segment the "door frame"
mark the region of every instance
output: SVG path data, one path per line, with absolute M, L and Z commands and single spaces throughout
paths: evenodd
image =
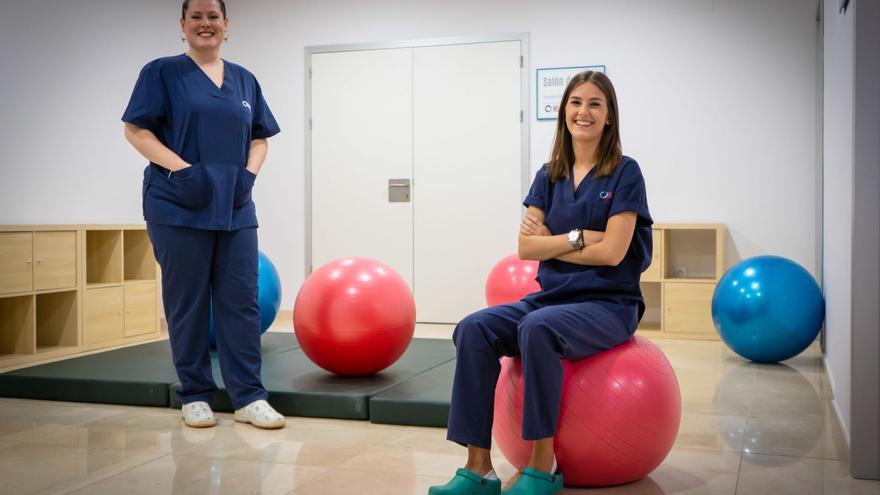
M 305 47 L 304 63 L 305 67 L 305 106 L 304 119 L 305 141 L 305 183 L 304 187 L 305 235 L 305 276 L 307 277 L 313 272 L 312 237 L 312 196 L 311 117 L 312 113 L 311 102 L 311 58 L 312 54 L 404 48 L 412 48 L 514 41 L 521 41 L 521 109 L 522 115 L 521 124 L 521 196 L 526 195 L 530 182 L 530 143 L 529 139 L 530 127 L 530 99 L 529 78 L 531 73 L 530 66 L 529 33 L 515 33 L 503 35 L 483 35 L 462 37 L 434 38 L 404 41 L 312 46 Z

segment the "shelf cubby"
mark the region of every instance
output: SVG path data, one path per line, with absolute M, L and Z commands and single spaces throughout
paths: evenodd
M 35 304 L 33 295 L 0 298 L 0 356 L 11 355 L 30 355 L 35 353 Z
M 160 338 L 158 286 L 158 269 L 145 226 L 136 224 L 109 225 L 0 225 L 0 372 L 51 360 Z
M 36 343 L 37 353 L 61 347 L 74 347 L 78 345 L 78 328 L 79 316 L 78 291 L 69 291 L 41 294 L 36 294 Z
M 718 340 L 711 318 L 711 299 L 715 285 L 724 272 L 724 245 L 725 227 L 720 224 L 654 224 L 653 229 L 653 253 L 651 266 L 641 275 L 641 287 L 646 309 L 638 329 L 647 335 L 673 338 Z
M 662 313 L 663 309 L 662 302 L 662 286 L 660 282 L 642 281 L 641 288 L 646 308 L 639 327 L 641 330 L 658 331 L 662 331 Z
M 125 230 L 123 234 L 124 256 L 124 281 L 136 281 L 155 280 L 156 276 L 156 262 L 153 253 L 152 245 L 146 230 Z
M 86 284 L 122 283 L 123 279 L 123 247 L 122 230 L 87 230 L 86 235 Z
M 666 252 L 664 274 L 664 279 L 693 279 L 716 280 L 719 275 L 717 262 L 719 258 L 716 229 L 712 228 L 701 229 L 695 228 L 685 229 L 664 229 L 662 242 Z
M 652 230 L 653 242 L 652 259 L 651 264 L 641 276 L 641 280 L 644 282 L 658 282 L 662 280 L 663 276 L 663 256 L 664 250 L 663 235 L 663 231 L 656 228 Z

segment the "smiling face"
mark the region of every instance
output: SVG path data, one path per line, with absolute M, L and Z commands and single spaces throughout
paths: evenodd
M 611 175 L 622 158 L 619 129 L 620 125 L 616 92 L 611 82 L 603 72 L 587 70 L 572 77 L 563 93 L 556 123 L 556 132 L 549 162 L 549 174 L 552 181 L 568 177 L 570 168 L 579 160 L 583 162 L 593 160 L 597 169 L 594 178 Z
M 219 48 L 224 39 L 228 26 L 228 22 L 221 8 L 221 4 L 216 0 L 190 0 L 181 21 L 181 29 L 185 36 L 187 42 L 192 49 L 197 51 L 214 50 Z
M 608 104 L 605 95 L 599 87 L 592 82 L 584 82 L 571 91 L 565 105 L 565 115 L 566 125 L 573 141 L 596 142 L 600 140 L 609 117 Z

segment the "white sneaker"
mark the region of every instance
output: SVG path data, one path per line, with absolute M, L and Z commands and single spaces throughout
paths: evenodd
M 260 428 L 271 429 L 281 428 L 285 426 L 285 418 L 271 407 L 265 400 L 257 400 L 240 409 L 236 410 L 234 415 L 235 421 L 243 423 L 249 423 Z
M 213 412 L 207 402 L 201 401 L 197 401 L 182 405 L 182 414 L 184 421 L 187 426 L 198 428 L 212 427 L 216 425 L 216 421 Z

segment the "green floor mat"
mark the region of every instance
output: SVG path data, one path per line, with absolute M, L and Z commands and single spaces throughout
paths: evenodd
M 369 405 L 371 422 L 389 424 L 442 427 L 447 427 L 453 379 L 456 361 L 452 360 L 389 388 L 371 397 Z
M 30 367 L 0 374 L 0 396 L 34 399 L 105 403 L 147 406 L 169 406 L 167 391 L 168 386 L 178 380 L 171 359 L 171 353 L 167 341 L 159 341 Z
M 104 403 L 147 406 L 170 406 L 168 388 L 179 380 L 172 364 L 171 350 L 168 341 L 163 340 L 30 367 L 0 374 L 0 396 L 33 399 Z M 293 333 L 281 333 L 269 332 L 262 336 L 263 357 L 299 348 Z
M 264 357 L 262 373 L 264 385 L 269 393 L 269 402 L 280 412 L 285 415 L 351 419 L 369 419 L 369 405 L 370 397 L 454 359 L 455 351 L 451 341 L 434 339 L 414 339 L 406 352 L 395 364 L 378 374 L 365 377 L 342 377 L 331 374 L 317 367 L 298 349 Z M 219 371 L 215 361 L 214 375 L 220 389 L 211 403 L 216 411 L 232 411 L 232 406 L 223 388 Z M 174 393 L 179 385 L 172 385 L 170 400 L 172 407 L 181 407 Z

